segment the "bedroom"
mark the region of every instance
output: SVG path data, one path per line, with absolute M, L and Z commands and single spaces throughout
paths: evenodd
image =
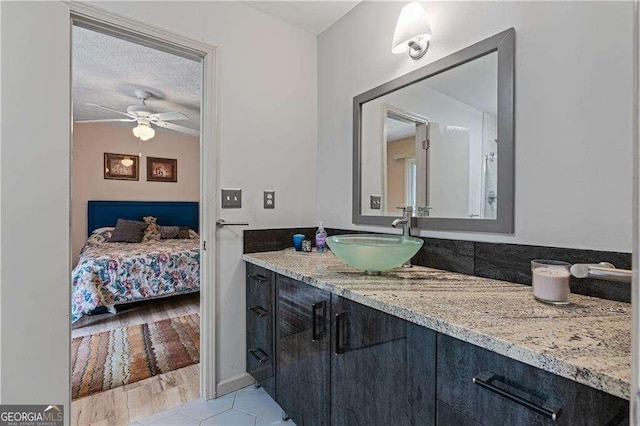
M 196 61 L 75 25 L 72 32 L 73 108 L 74 118 L 72 176 L 72 272 L 71 313 L 72 331 L 71 354 L 73 414 L 82 423 L 111 405 L 128 404 L 117 396 L 127 394 L 129 401 L 151 393 L 151 399 L 167 398 L 166 393 L 151 391 L 160 382 L 173 380 L 180 403 L 196 398 L 199 392 L 200 274 L 199 204 L 200 196 L 200 127 L 201 63 Z

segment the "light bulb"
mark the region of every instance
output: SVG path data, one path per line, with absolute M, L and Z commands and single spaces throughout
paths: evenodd
M 146 141 L 154 137 L 155 135 L 155 131 L 151 126 L 147 124 L 142 123 L 137 126 L 138 127 L 133 128 L 133 133 L 135 137 L 139 138 L 144 141 Z

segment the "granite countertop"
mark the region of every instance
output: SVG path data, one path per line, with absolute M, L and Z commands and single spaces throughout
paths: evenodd
M 243 260 L 346 298 L 539 368 L 628 400 L 630 392 L 631 332 L 631 304 L 572 294 L 570 305 L 561 307 L 547 305 L 534 300 L 529 286 L 416 266 L 409 270 L 395 269 L 376 276 L 370 276 L 341 262 L 333 253 L 304 253 L 285 251 L 245 254 Z

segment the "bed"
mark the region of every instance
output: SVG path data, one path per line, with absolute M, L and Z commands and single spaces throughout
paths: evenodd
M 115 305 L 199 291 L 200 285 L 200 241 L 197 235 L 199 220 L 198 202 L 151 202 L 129 201 L 88 201 L 88 239 L 80 253 L 78 263 L 72 272 L 72 324 L 99 307 L 105 307 L 115 313 Z M 118 219 L 142 220 L 144 216 L 156 216 L 158 225 L 187 227 L 193 230 L 190 239 L 155 240 L 138 243 L 111 243 L 107 241 Z

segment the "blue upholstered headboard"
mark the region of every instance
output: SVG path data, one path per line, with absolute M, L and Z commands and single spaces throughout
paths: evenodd
M 199 230 L 199 202 L 145 201 L 88 201 L 88 236 L 97 228 L 111 226 L 115 226 L 118 218 L 142 221 L 144 216 L 154 216 L 158 218 L 158 224 L 168 226 L 186 226 L 198 232 Z

